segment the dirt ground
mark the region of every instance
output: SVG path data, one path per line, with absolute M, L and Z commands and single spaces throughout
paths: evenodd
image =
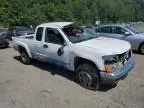
M 31 65 L 27 66 L 23 64 L 19 61 L 19 54 L 11 48 L 5 49 L 0 49 L 0 108 L 144 108 L 144 55 L 136 54 L 133 55 L 136 62 L 136 66 L 129 74 L 126 79 L 120 81 L 116 87 L 106 87 L 100 91 L 96 91 L 88 90 L 82 87 L 74 81 L 74 77 L 71 72 L 67 72 L 53 65 L 47 64 L 40 62 L 36 61 Z

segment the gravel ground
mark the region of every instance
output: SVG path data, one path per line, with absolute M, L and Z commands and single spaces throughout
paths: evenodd
M 117 86 L 112 88 L 113 87 L 107 87 L 99 91 L 86 90 L 86 89 L 82 87 L 74 81 L 73 75 L 72 73 L 61 70 L 55 66 L 36 61 L 31 65 L 27 66 L 22 64 L 19 60 L 19 54 L 11 48 L 5 49 L 0 49 L 0 108 L 144 108 L 144 64 L 144 55 L 134 54 L 134 58 L 136 62 L 136 66 L 129 74 L 127 78 L 119 82 Z

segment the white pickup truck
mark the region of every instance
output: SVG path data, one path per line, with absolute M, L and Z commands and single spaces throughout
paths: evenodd
M 77 78 L 79 82 L 82 86 L 86 88 L 90 88 L 94 86 L 97 90 L 99 88 L 101 84 L 114 84 L 116 83 L 127 76 L 128 72 L 133 68 L 135 63 L 134 62 L 132 58 L 132 55 L 131 46 L 128 42 L 120 40 L 108 38 L 100 37 L 89 36 L 77 35 L 77 33 L 80 34 L 81 30 L 76 27 L 73 23 L 74 22 L 55 22 L 51 23 L 47 23 L 37 26 L 35 34 L 32 36 L 28 36 L 14 37 L 12 38 L 14 42 L 14 47 L 20 54 L 22 63 L 26 64 L 30 64 L 31 59 L 36 59 L 44 62 L 48 62 L 53 63 L 57 65 L 63 66 L 63 67 L 76 73 Z

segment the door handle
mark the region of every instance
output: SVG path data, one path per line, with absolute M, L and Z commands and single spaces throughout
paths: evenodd
M 43 45 L 44 48 L 48 48 L 48 45 L 46 44 Z

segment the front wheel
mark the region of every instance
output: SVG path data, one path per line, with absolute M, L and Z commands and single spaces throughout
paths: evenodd
M 142 43 L 139 48 L 140 53 L 144 55 L 144 43 Z
M 83 86 L 85 88 L 89 89 L 93 89 L 98 90 L 100 88 L 101 82 L 100 84 L 101 81 L 99 76 L 98 71 L 93 65 L 89 64 L 82 64 L 78 66 L 77 69 L 77 78 L 81 86 Z
M 24 64 L 29 65 L 31 63 L 31 59 L 30 58 L 26 52 L 27 51 L 22 51 L 20 55 L 21 57 L 21 62 Z

